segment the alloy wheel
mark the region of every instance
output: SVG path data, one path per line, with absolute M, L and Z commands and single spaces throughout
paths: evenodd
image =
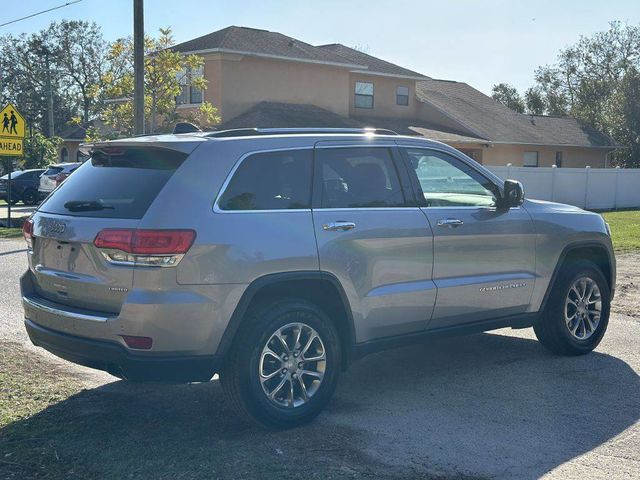
M 584 276 L 577 279 L 570 288 L 565 301 L 565 308 L 564 312 L 565 322 L 568 329 L 572 336 L 578 340 L 585 340 L 591 337 L 597 329 L 601 319 L 602 303 L 601 292 L 596 282 L 589 277 Z
M 282 326 L 270 336 L 261 353 L 258 369 L 259 378 L 264 393 L 269 401 L 280 407 L 293 408 L 306 404 L 317 392 L 321 385 L 326 371 L 326 352 L 324 344 L 319 334 L 311 327 L 304 323 L 297 322 Z

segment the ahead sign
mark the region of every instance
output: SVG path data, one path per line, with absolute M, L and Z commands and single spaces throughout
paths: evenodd
M 8 104 L 5 108 L 0 111 L 0 156 L 23 156 L 23 140 L 25 136 L 25 122 L 22 116 L 12 104 Z

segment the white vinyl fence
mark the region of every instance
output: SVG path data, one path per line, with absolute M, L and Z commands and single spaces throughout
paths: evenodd
M 526 198 L 545 200 L 574 205 L 586 209 L 612 209 L 640 207 L 640 169 L 602 168 L 586 168 L 526 167 L 515 167 L 510 165 L 504 166 L 486 166 L 494 173 L 504 179 L 514 179 L 520 181 L 524 187 Z

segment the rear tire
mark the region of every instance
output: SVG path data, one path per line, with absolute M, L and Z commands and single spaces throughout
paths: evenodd
M 582 355 L 590 352 L 597 347 L 604 335 L 608 324 L 610 309 L 610 292 L 608 284 L 602 273 L 596 265 L 586 260 L 582 260 L 563 267 L 554 284 L 544 313 L 534 324 L 534 331 L 541 344 L 554 353 L 569 356 Z
M 316 417 L 331 399 L 339 377 L 341 358 L 339 337 L 335 327 L 327 315 L 318 306 L 303 300 L 291 299 L 272 303 L 249 312 L 235 339 L 221 375 L 221 382 L 229 404 L 244 418 L 277 429 L 289 428 L 304 424 Z
M 39 193 L 35 190 L 27 190 L 23 193 L 22 198 L 22 200 L 24 204 L 29 206 L 36 205 L 38 202 Z

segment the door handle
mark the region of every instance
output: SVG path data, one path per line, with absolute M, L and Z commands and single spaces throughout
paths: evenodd
M 440 227 L 452 228 L 456 228 L 463 225 L 464 223 L 462 220 L 454 218 L 444 218 L 446 219 L 441 219 L 437 221 L 437 225 Z
M 356 224 L 352 222 L 342 221 L 338 221 L 334 222 L 331 222 L 323 225 L 323 230 L 328 231 L 347 231 L 355 228 Z

